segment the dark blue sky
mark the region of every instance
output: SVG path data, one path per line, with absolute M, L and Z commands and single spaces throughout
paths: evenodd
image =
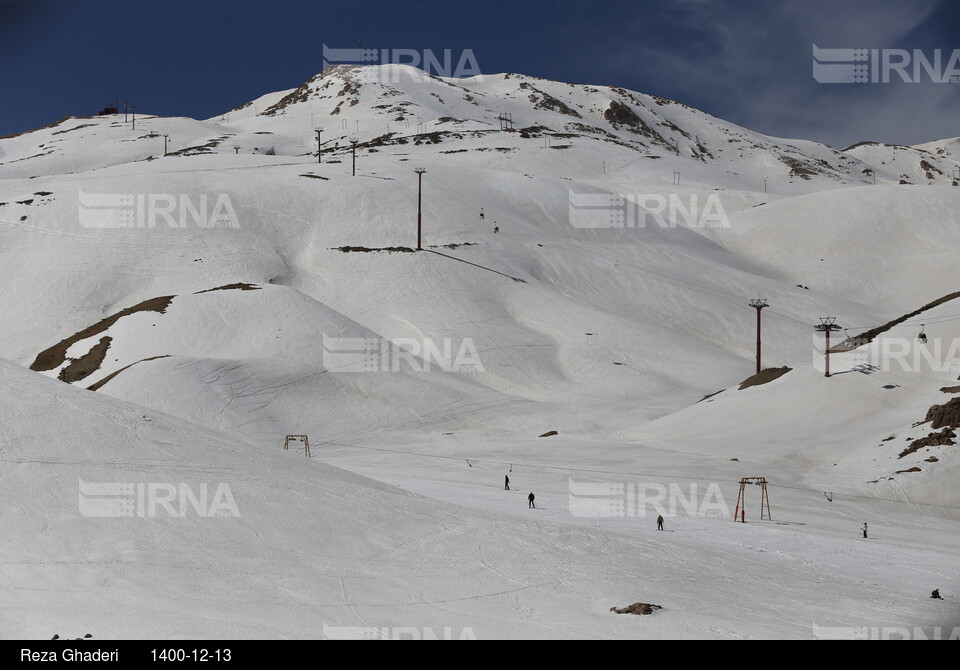
M 328 0 L 324 2 L 222 0 L 0 0 L 0 135 L 35 127 L 69 115 L 93 114 L 117 97 L 135 102 L 139 112 L 208 118 L 271 91 L 293 88 L 323 69 L 322 46 L 351 49 L 361 40 L 366 48 L 471 51 L 484 73 L 511 71 L 577 83 L 610 84 L 675 98 L 758 131 L 778 136 L 811 138 L 838 146 L 869 139 L 898 143 L 915 143 L 960 135 L 960 84 L 820 85 L 812 77 L 812 44 L 827 48 L 960 49 L 960 2 L 953 0 L 689 0 L 577 2 L 532 0 L 461 2 L 426 0 Z

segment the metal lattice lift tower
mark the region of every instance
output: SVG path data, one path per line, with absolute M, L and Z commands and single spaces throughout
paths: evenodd
M 767 487 L 767 481 L 765 477 L 749 477 L 741 479 L 737 505 L 734 516 L 734 522 L 746 523 L 745 518 L 745 507 L 746 485 L 757 485 L 761 487 L 761 512 L 760 516 L 761 520 L 772 520 Z

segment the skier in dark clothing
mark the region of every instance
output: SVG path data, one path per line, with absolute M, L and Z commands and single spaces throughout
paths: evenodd
M 863 537 L 864 539 L 868 539 L 868 525 L 865 521 L 861 528 L 863 532 Z
M 510 489 L 509 483 L 510 484 L 509 476 L 505 476 L 505 490 L 507 491 L 511 490 Z
M 533 492 L 531 492 L 528 497 L 529 508 L 533 509 L 537 508 L 535 506 L 535 497 Z
M 664 529 L 664 519 L 662 515 L 659 515 L 657 521 L 658 527 L 658 531 L 663 531 Z
M 939 592 L 939 590 L 934 590 L 932 593 L 931 597 L 932 599 L 943 600 Z

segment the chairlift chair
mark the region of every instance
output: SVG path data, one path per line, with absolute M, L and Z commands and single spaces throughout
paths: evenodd
M 928 342 L 928 338 L 926 334 L 925 333 L 925 325 L 922 325 L 922 330 L 918 337 L 918 341 L 923 344 L 925 344 Z

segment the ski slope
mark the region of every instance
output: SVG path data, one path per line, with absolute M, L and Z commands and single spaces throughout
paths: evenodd
M 927 411 L 956 397 L 950 343 L 960 340 L 959 301 L 947 301 L 883 332 L 872 343 L 832 356 L 833 378 L 825 379 L 813 327 L 824 316 L 838 317 L 842 342 L 958 291 L 955 215 L 960 193 L 949 177 L 958 166 L 954 140 L 909 149 L 865 143 L 842 152 L 808 141 L 766 137 L 676 102 L 615 88 L 574 85 L 509 74 L 446 81 L 404 66 L 340 67 L 207 120 L 138 115 L 136 129 L 116 116 L 69 119 L 0 141 L 0 431 L 5 524 L 2 637 L 92 633 L 97 637 L 323 637 L 328 627 L 471 630 L 476 637 L 795 638 L 841 636 L 857 628 L 957 626 L 957 447 L 930 447 L 900 459 L 907 442 L 930 434 Z M 77 512 L 78 482 L 228 483 L 240 517 L 89 519 Z M 633 510 L 643 515 L 596 518 L 575 515 L 572 486 L 716 486 L 727 515 L 676 510 L 657 534 L 652 503 Z M 724 223 L 594 227 L 576 225 L 576 195 L 717 202 Z M 118 229 L 92 198 L 115 194 L 160 198 L 172 217 Z M 411 355 L 394 369 L 399 341 L 470 343 L 482 365 L 461 368 Z M 348 372 L 331 363 L 328 343 L 341 338 L 378 342 L 380 372 Z M 731 524 L 741 476 L 770 480 L 774 522 L 761 522 L 751 497 L 746 525 Z M 738 391 L 754 370 L 757 295 L 772 304 L 763 314 L 764 366 L 793 368 L 774 382 Z M 922 327 L 941 348 L 934 366 L 912 345 L 907 366 L 888 360 L 889 347 L 912 343 Z M 424 252 L 342 250 L 416 247 L 416 168 L 424 168 Z M 309 434 L 314 458 L 282 451 L 284 435 Z M 622 617 L 608 612 L 638 601 L 665 607 L 651 617 Z M 228 201 L 213 224 L 192 212 Z M 926 179 L 922 159 L 948 177 Z M 864 520 L 876 531 L 869 541 L 857 537 Z M 351 140 L 357 140 L 357 176 L 352 176 Z M 526 509 L 531 489 L 542 509 Z M 933 588 L 954 599 L 929 601 Z M 517 489 L 502 491 L 508 472 Z

